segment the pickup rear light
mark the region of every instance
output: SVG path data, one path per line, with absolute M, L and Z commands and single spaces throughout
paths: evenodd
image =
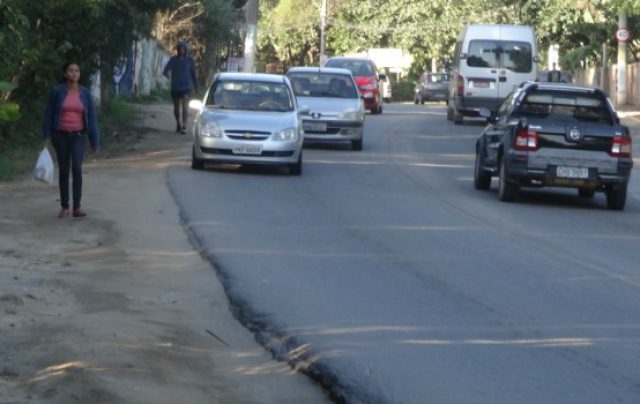
M 464 78 L 462 75 L 458 75 L 457 78 L 457 89 L 456 94 L 459 96 L 463 96 L 464 94 Z
M 514 147 L 515 150 L 524 151 L 536 151 L 538 148 L 538 136 L 537 132 L 531 130 L 525 129 L 518 129 L 516 132 Z
M 632 141 L 630 137 L 617 136 L 613 138 L 610 156 L 615 157 L 621 157 L 630 158 L 632 150 Z

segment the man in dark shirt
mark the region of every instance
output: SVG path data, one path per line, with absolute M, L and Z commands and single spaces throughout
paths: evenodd
M 192 89 L 197 89 L 197 84 L 194 61 L 187 53 L 187 44 L 183 41 L 179 41 L 176 46 L 177 54 L 170 58 L 164 69 L 163 74 L 168 78 L 170 71 L 171 85 L 171 94 L 174 106 L 174 115 L 177 123 L 176 132 L 186 134 L 186 123 L 188 116 L 188 106 L 189 96 Z

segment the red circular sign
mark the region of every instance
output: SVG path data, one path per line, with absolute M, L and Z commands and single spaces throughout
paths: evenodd
M 626 42 L 630 40 L 631 34 L 629 30 L 625 28 L 621 28 L 616 31 L 616 39 L 621 42 Z

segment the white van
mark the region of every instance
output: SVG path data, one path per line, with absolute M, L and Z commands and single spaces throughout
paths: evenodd
M 478 116 L 478 108 L 485 107 L 495 112 L 504 98 L 524 81 L 535 81 L 537 74 L 537 54 L 534 30 L 530 26 L 514 25 L 494 25 L 472 24 L 463 28 L 455 45 L 454 57 L 450 70 L 449 100 L 446 118 L 459 125 L 465 116 Z

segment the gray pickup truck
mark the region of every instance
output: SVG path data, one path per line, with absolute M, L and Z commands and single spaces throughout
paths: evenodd
M 621 123 L 610 101 L 604 93 L 598 89 L 567 84 L 525 82 L 504 100 L 496 114 L 492 114 L 488 109 L 482 109 L 479 114 L 487 119 L 488 123 L 476 143 L 476 159 L 474 173 L 474 187 L 483 191 L 490 188 L 492 176 L 497 175 L 499 179 L 498 190 L 499 199 L 503 201 L 514 201 L 520 187 L 561 187 L 576 188 L 582 198 L 592 198 L 596 192 L 605 192 L 608 209 L 623 210 L 626 202 L 627 187 L 633 165 L 632 152 L 632 142 L 628 128 Z

